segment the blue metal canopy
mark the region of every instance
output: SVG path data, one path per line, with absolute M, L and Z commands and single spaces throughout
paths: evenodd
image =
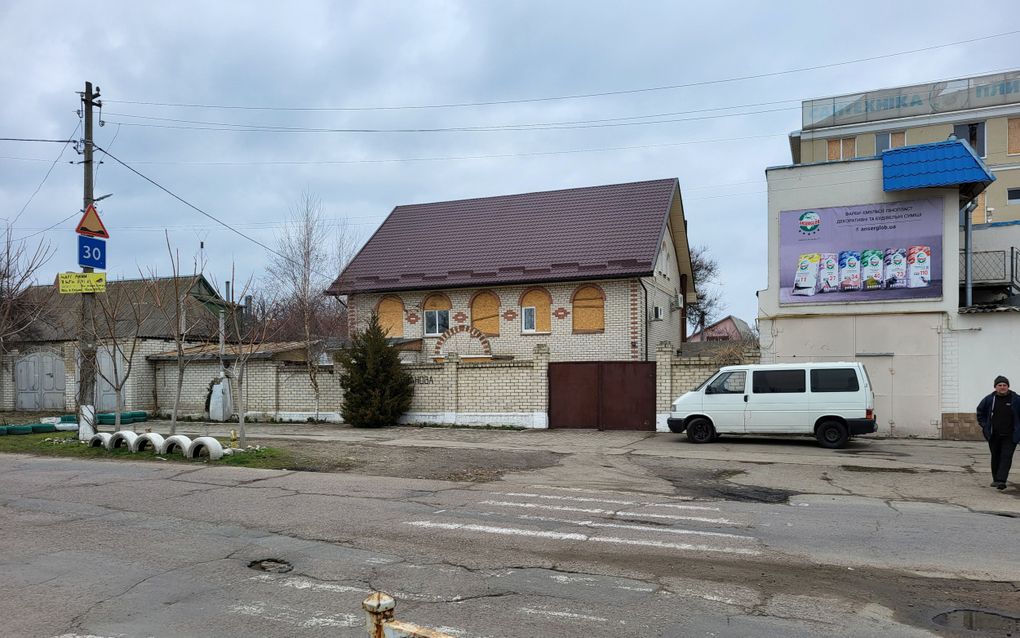
M 883 171 L 883 187 L 885 191 L 894 191 L 938 187 L 961 186 L 961 193 L 969 199 L 977 195 L 996 179 L 966 141 L 953 139 L 947 141 L 889 149 L 882 153 Z

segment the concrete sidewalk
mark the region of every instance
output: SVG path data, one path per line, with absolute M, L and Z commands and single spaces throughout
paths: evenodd
M 246 425 L 247 436 L 252 439 L 271 440 L 276 438 L 311 441 L 363 443 L 381 445 L 499 450 L 537 450 L 564 454 L 597 453 L 608 455 L 630 454 L 713 461 L 807 465 L 823 467 L 855 466 L 894 470 L 907 469 L 947 472 L 971 472 L 976 459 L 984 459 L 987 455 L 986 443 L 911 439 L 854 438 L 846 448 L 839 450 L 822 449 L 813 439 L 804 437 L 728 437 L 710 444 L 698 445 L 689 443 L 683 435 L 651 432 L 580 430 L 517 430 L 399 426 L 376 429 L 361 429 L 341 424 L 322 424 L 254 423 Z M 237 430 L 237 423 L 178 423 L 177 432 L 191 436 L 202 435 L 229 438 L 231 430 Z M 144 426 L 165 434 L 169 428 L 169 421 L 150 421 Z

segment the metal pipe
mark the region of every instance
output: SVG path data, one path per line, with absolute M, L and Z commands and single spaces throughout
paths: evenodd
M 972 238 L 972 219 L 971 214 L 977 205 L 977 200 L 975 197 L 965 205 L 962 210 L 964 216 L 965 230 L 965 307 L 970 307 L 973 302 L 972 251 L 973 253 Z

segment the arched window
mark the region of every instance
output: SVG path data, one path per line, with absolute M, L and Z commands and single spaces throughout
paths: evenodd
M 527 290 L 522 296 L 520 304 L 521 308 L 522 333 L 547 333 L 551 331 L 551 297 L 546 290 L 539 288 Z
M 578 288 L 573 295 L 572 303 L 573 333 L 595 333 L 604 331 L 605 304 L 603 291 L 596 286 L 586 285 Z
M 470 309 L 472 326 L 487 336 L 499 336 L 499 319 L 500 301 L 498 296 L 490 291 L 483 291 L 476 294 L 471 301 Z
M 449 329 L 450 321 L 450 310 L 452 305 L 448 297 L 442 294 L 431 294 L 423 301 L 423 308 L 425 316 L 425 336 L 438 336 Z
M 399 297 L 391 296 L 386 296 L 381 299 L 378 304 L 376 310 L 380 326 L 386 333 L 388 337 L 403 337 L 404 327 L 404 308 L 403 303 Z

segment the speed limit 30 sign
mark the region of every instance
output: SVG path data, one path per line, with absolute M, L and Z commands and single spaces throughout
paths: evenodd
M 102 269 L 106 269 L 106 240 L 80 235 L 78 237 L 78 264 L 83 267 L 88 267 Z

